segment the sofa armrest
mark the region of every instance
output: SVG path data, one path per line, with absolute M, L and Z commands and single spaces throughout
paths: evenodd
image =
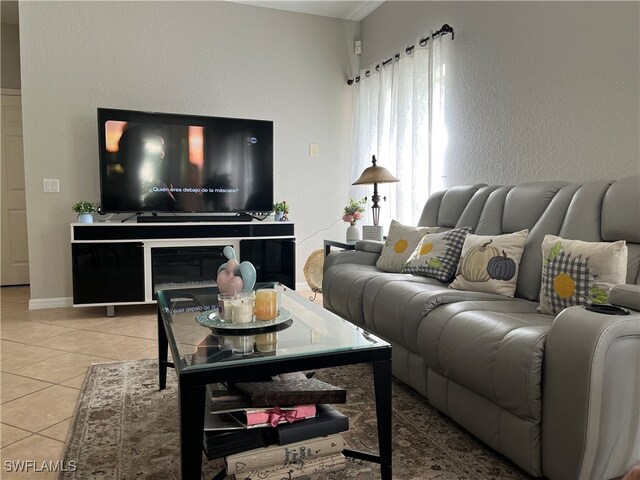
M 640 311 L 640 285 L 624 284 L 618 285 L 611 288 L 608 300 L 610 304 L 631 309 L 636 311 Z
M 374 253 L 381 254 L 382 250 L 384 246 L 384 242 L 380 241 L 370 240 L 361 240 L 356 242 L 355 247 L 355 251 L 361 251 Z
M 560 313 L 554 321 L 547 337 L 543 366 L 543 395 L 542 450 L 543 472 L 549 479 L 571 479 L 612 478 L 623 474 L 640 460 L 640 379 L 638 373 L 640 362 L 640 312 L 634 311 L 624 316 L 606 315 L 588 311 L 581 307 L 571 307 Z
M 326 272 L 331 266 L 339 264 L 347 263 L 365 265 L 375 265 L 380 254 L 366 251 L 349 250 L 347 251 L 338 251 L 330 253 L 326 258 L 325 256 L 323 272 Z

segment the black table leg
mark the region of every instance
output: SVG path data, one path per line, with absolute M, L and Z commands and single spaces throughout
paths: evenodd
M 391 360 L 381 361 L 373 362 L 377 423 L 380 461 L 381 477 L 382 480 L 392 480 L 392 395 L 391 372 Z
M 204 385 L 184 387 L 180 385 L 179 389 L 180 431 L 181 459 L 181 470 L 182 480 L 201 480 L 202 468 L 202 453 L 203 449 L 202 445 L 203 435 L 206 386 Z
M 161 314 L 160 307 L 158 307 L 157 314 L 158 343 L 159 385 L 159 389 L 162 390 L 166 388 L 167 363 L 168 357 L 168 341 Z

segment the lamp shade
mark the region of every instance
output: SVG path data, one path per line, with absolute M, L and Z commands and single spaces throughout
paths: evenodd
M 390 183 L 399 182 L 399 179 L 393 176 L 386 168 L 376 165 L 377 160 L 374 154 L 372 160 L 373 165 L 365 169 L 357 180 L 351 185 L 362 185 L 380 183 Z

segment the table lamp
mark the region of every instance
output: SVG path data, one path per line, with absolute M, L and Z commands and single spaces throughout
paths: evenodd
M 380 197 L 378 193 L 378 183 L 392 183 L 399 182 L 399 179 L 393 176 L 387 169 L 376 164 L 377 160 L 374 154 L 372 157 L 372 166 L 366 168 L 359 177 L 352 185 L 361 185 L 374 184 L 374 190 L 372 200 L 373 203 L 372 208 L 374 228 L 369 230 L 372 235 L 367 238 L 365 230 L 367 227 L 363 227 L 363 233 L 365 239 L 377 239 L 382 240 L 382 227 L 379 226 L 380 207 L 379 205 Z

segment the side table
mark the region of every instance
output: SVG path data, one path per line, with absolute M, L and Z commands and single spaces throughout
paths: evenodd
M 324 245 L 325 257 L 331 253 L 331 247 L 335 247 L 344 250 L 355 250 L 355 242 L 346 242 L 340 241 L 330 240 L 324 239 Z

